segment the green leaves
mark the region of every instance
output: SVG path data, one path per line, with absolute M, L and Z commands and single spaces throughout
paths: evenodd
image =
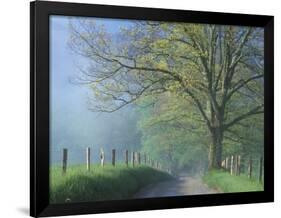
M 252 122 L 256 119 L 262 121 L 257 114 L 263 112 L 263 38 L 262 29 L 245 27 L 200 24 L 139 21 L 125 22 L 118 32 L 113 32 L 104 24 L 98 24 L 88 19 L 73 23 L 71 30 L 70 47 L 88 60 L 90 67 L 83 70 L 83 80 L 89 83 L 94 95 L 92 110 L 102 112 L 113 112 L 133 103 L 140 106 L 147 103 L 151 105 L 142 110 L 143 115 L 139 121 L 139 127 L 142 132 L 145 149 L 160 148 L 152 152 L 156 155 L 163 155 L 169 159 L 174 168 L 185 159 L 193 161 L 192 152 L 183 152 L 183 148 L 190 146 L 192 151 L 207 156 L 206 147 L 213 143 L 210 139 L 215 137 L 214 132 L 221 131 L 216 135 L 227 136 L 222 138 L 223 149 L 232 146 L 233 151 L 237 148 L 225 137 L 234 138 L 225 132 L 235 130 L 238 136 L 234 139 L 239 141 L 240 147 L 250 146 L 242 138 L 248 138 L 252 133 L 245 134 L 244 122 Z M 261 110 L 252 110 L 259 106 Z M 258 130 L 263 125 L 260 121 Z M 218 147 L 222 145 L 214 145 Z

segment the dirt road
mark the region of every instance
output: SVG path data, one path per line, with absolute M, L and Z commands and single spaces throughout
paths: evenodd
M 143 198 L 160 197 L 175 196 L 192 195 L 207 194 L 218 193 L 218 191 L 210 188 L 202 182 L 201 178 L 198 176 L 189 176 L 185 174 L 180 174 L 178 178 L 174 180 L 167 181 L 151 185 L 144 188 L 137 193 L 134 197 L 135 198 Z

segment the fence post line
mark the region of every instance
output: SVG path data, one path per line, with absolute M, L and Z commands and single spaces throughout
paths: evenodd
M 101 147 L 100 152 L 100 154 L 101 166 L 104 167 L 105 161 L 105 155 L 103 150 Z
M 67 169 L 67 163 L 68 155 L 68 151 L 65 147 L 63 150 L 63 154 L 62 167 L 62 173 L 65 174 Z
M 251 180 L 252 176 L 252 160 L 251 156 L 249 160 L 248 171 L 248 178 L 250 178 Z
M 233 164 L 234 158 L 232 154 L 231 159 L 230 172 L 231 175 L 233 175 Z
M 263 158 L 261 155 L 259 162 L 259 182 L 262 182 L 263 166 Z
M 115 162 L 116 150 L 114 149 L 112 149 L 112 165 L 115 166 Z
M 125 163 L 127 167 L 128 165 L 128 150 L 126 150 L 125 153 Z
M 87 171 L 90 171 L 90 155 L 91 157 L 90 152 L 90 147 L 87 147 L 86 150 L 86 165 Z

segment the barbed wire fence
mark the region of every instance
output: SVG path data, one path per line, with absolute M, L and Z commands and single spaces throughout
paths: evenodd
M 103 151 L 103 147 L 98 150 L 90 147 L 83 148 L 78 148 L 71 151 L 71 149 L 65 148 L 60 149 L 52 150 L 52 153 L 57 152 L 63 155 L 61 156 L 62 170 L 62 174 L 66 174 L 68 168 L 70 164 L 71 157 L 75 156 L 76 158 L 72 160 L 80 160 L 79 162 L 81 165 L 81 158 L 84 159 L 85 169 L 88 171 L 95 170 L 91 168 L 92 164 L 100 165 L 100 167 L 104 167 L 106 165 L 110 165 L 114 167 L 118 164 L 123 164 L 128 167 L 134 167 L 143 165 L 144 166 L 148 166 L 161 171 L 171 174 L 171 169 L 163 167 L 159 161 L 152 158 L 147 154 L 139 151 L 135 151 L 127 149 L 116 149 L 114 148 L 109 151 L 109 149 Z

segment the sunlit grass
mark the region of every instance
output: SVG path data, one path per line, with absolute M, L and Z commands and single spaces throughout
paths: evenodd
M 244 192 L 259 191 L 263 191 L 263 184 L 256 180 L 247 178 L 247 176 L 245 175 L 236 176 L 234 175 L 230 175 L 229 173 L 222 170 L 213 170 L 209 172 L 203 177 L 204 182 L 211 187 L 216 188 L 223 192 L 227 193 L 236 192 Z
M 62 171 L 61 167 L 54 166 L 50 168 L 50 202 L 55 203 L 97 201 L 127 199 L 131 197 L 141 188 L 149 184 L 173 178 L 168 174 L 146 166 L 141 166 L 129 167 L 120 164 L 114 167 L 110 165 L 106 165 L 102 167 L 99 165 L 91 165 L 91 170 L 87 172 L 85 165 L 78 165 L 69 167 L 66 174 L 62 176 Z

